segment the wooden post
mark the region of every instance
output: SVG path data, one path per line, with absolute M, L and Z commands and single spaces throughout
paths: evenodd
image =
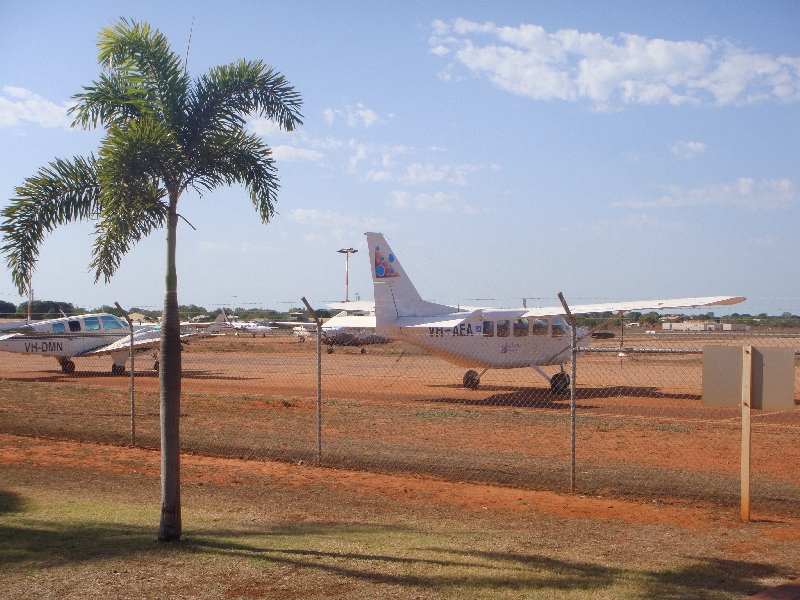
M 750 466 L 751 444 L 751 414 L 752 392 L 752 365 L 753 357 L 752 346 L 744 346 L 742 357 L 742 395 L 741 399 L 742 417 L 741 477 L 741 519 L 747 523 L 750 519 Z

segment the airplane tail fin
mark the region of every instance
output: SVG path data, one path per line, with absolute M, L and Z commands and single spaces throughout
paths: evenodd
M 227 320 L 227 316 L 225 313 L 224 309 L 221 309 L 221 311 L 214 321 L 214 323 L 221 324 L 226 323 L 228 319 Z
M 369 249 L 375 300 L 375 312 L 378 329 L 392 324 L 397 318 L 407 316 L 432 316 L 446 314 L 455 311 L 453 307 L 424 301 L 405 272 L 398 259 L 389 246 L 382 233 L 366 233 Z

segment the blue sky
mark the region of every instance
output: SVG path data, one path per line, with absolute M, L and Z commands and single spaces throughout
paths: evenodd
M 646 3 L 358 2 L 341 3 L 0 2 L 0 204 L 6 204 L 17 186 L 54 158 L 84 155 L 96 149 L 103 132 L 70 129 L 65 110 L 74 94 L 97 78 L 96 32 L 120 16 L 147 21 L 165 33 L 182 56 L 195 18 L 187 68 L 192 76 L 240 58 L 266 60 L 283 73 L 303 96 L 305 125 L 290 135 L 254 118 L 249 124 L 274 149 L 282 184 L 275 220 L 263 226 L 242 188 L 222 188 L 202 198 L 187 192 L 178 209 L 197 229 L 179 227 L 179 300 L 183 303 L 287 308 L 305 294 L 313 304 L 344 299 L 344 259 L 336 250 L 351 246 L 361 249 L 351 260 L 351 297 L 372 298 L 364 231 L 384 231 L 424 298 L 441 301 L 519 305 L 523 296 L 543 305 L 555 304 L 558 290 L 574 301 L 735 294 L 751 298 L 738 312 L 800 313 L 798 186 L 800 182 L 800 6 L 791 2 Z M 161 306 L 166 235 L 159 232 L 133 249 L 110 284 L 95 283 L 89 271 L 92 223 L 64 226 L 45 240 L 33 282 L 36 297 L 87 305 Z M 0 276 L 0 299 L 21 302 L 7 273 Z

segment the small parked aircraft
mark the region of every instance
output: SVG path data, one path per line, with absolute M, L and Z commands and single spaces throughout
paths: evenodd
M 564 318 L 565 312 L 563 306 L 507 309 L 451 306 L 423 301 L 381 233 L 367 233 L 375 299 L 376 330 L 377 334 L 421 348 L 456 365 L 470 368 L 463 377 L 464 388 L 477 389 L 482 375 L 488 370 L 530 367 L 547 380 L 555 393 L 562 393 L 569 387 L 569 377 L 562 367 L 570 358 L 571 330 Z M 655 310 L 730 305 L 742 302 L 746 298 L 730 296 L 652 300 L 574 306 L 569 309 L 574 314 Z M 580 347 L 587 347 L 591 340 L 591 331 L 577 327 L 576 336 Z M 549 377 L 540 367 L 560 364 L 562 370 Z M 480 373 L 474 368 L 483 368 Z
M 100 355 L 110 355 L 113 362 L 110 372 L 115 375 L 124 374 L 130 350 L 130 330 L 128 324 L 122 319 L 110 314 L 98 313 L 32 322 L 18 327 L 12 332 L 0 336 L 0 351 L 51 356 L 55 357 L 65 374 L 71 374 L 76 370 L 73 358 Z M 134 326 L 133 344 L 135 353 L 158 351 L 161 336 L 160 325 Z M 196 332 L 183 334 L 182 338 L 194 336 Z M 157 357 L 153 369 L 159 370 Z M 213 324 L 205 324 L 206 329 Z
M 261 323 L 253 322 L 235 322 L 230 320 L 225 313 L 223 308 L 220 314 L 223 318 L 222 325 L 223 327 L 235 330 L 235 334 L 237 338 L 242 333 L 247 333 L 255 337 L 260 334 L 262 337 L 266 337 L 266 334 L 276 328 Z
M 361 347 L 361 354 L 366 353 L 364 346 L 387 343 L 390 339 L 375 333 L 376 321 L 373 302 L 361 301 L 357 302 L 330 303 L 326 306 L 341 311 L 322 325 L 322 342 L 328 345 L 328 353 L 333 353 L 335 346 L 352 346 Z M 293 325 L 293 333 L 303 342 L 308 337 L 316 336 L 316 323 L 282 322 L 278 324 Z

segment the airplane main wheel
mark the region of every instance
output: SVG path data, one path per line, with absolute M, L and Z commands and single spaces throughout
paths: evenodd
M 61 363 L 62 372 L 66 374 L 70 374 L 74 373 L 75 369 L 75 363 L 70 360 L 66 360 Z
M 551 391 L 556 394 L 562 394 L 566 392 L 569 388 L 570 384 L 570 377 L 564 372 L 559 372 L 552 376 L 550 383 Z
M 125 372 L 125 366 L 123 365 L 112 364 L 111 373 L 116 376 L 123 375 Z
M 153 370 L 157 372 L 159 371 L 160 366 L 159 361 L 156 360 L 153 365 Z
M 366 348 L 361 348 L 360 350 L 360 354 L 366 354 Z
M 463 379 L 463 387 L 469 389 L 476 390 L 480 383 L 479 374 L 474 370 L 469 370 L 464 374 Z
M 303 336 L 299 336 L 298 341 L 300 343 L 306 342 L 305 341 L 305 337 Z

